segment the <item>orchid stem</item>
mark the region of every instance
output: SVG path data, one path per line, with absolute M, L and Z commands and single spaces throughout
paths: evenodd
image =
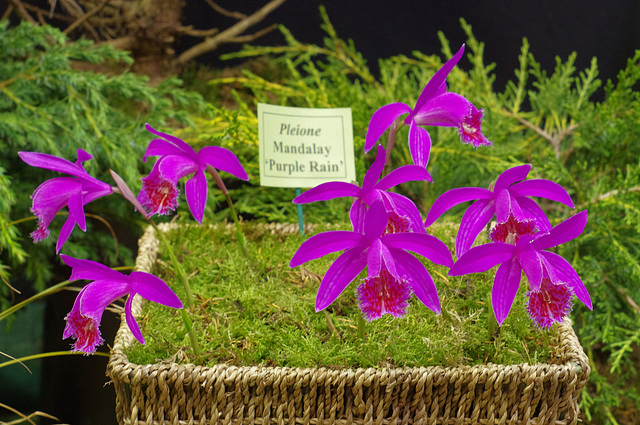
M 157 236 L 163 244 L 170 257 L 176 271 L 183 286 L 185 292 L 187 308 L 191 310 L 194 304 L 192 292 L 188 281 L 188 277 L 185 272 L 180 262 L 171 247 L 163 232 L 153 221 L 149 219 L 149 223 L 153 226 Z M 181 310 L 181 317 L 189 336 L 192 347 L 196 356 L 200 356 L 201 352 L 193 324 L 184 310 Z
M 366 336 L 365 329 L 366 323 L 362 315 L 358 315 L 357 333 L 358 339 L 365 340 L 365 334 Z
M 215 168 L 208 164 L 207 170 L 212 176 L 214 180 L 224 195 L 226 200 L 233 220 L 236 226 L 236 237 L 238 241 L 241 245 L 245 258 L 248 258 L 248 254 L 246 240 L 240 228 L 239 221 L 236 211 L 227 189 L 219 174 Z
M 492 304 L 493 303 L 489 302 L 489 308 L 488 329 L 488 336 L 490 341 L 493 341 L 495 339 L 496 331 L 498 327 L 498 325 L 493 309 Z

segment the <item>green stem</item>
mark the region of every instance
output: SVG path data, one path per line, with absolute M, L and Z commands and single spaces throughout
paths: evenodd
M 231 215 L 236 227 L 236 237 L 238 241 L 241 245 L 245 258 L 248 258 L 247 244 L 244 235 L 241 230 L 239 223 L 239 219 L 234 206 L 227 189 L 219 174 L 215 168 L 208 164 L 207 170 L 212 176 L 214 180 L 224 195 L 230 211 Z
M 359 315 L 358 318 L 357 329 L 357 333 L 358 339 L 365 340 L 365 329 L 366 323 L 362 315 Z
M 488 303 L 489 307 L 488 329 L 488 334 L 490 342 L 491 341 L 493 341 L 495 336 L 498 325 L 492 306 L 491 300 L 490 299 Z
M 169 255 L 176 271 L 185 291 L 187 308 L 191 311 L 194 304 L 192 292 L 188 281 L 188 277 L 181 264 L 171 247 L 164 234 L 152 220 L 148 220 L 150 224 L 154 227 L 156 234 L 165 247 L 166 251 Z M 192 347 L 196 356 L 200 356 L 201 352 L 193 324 L 184 309 L 181 312 L 181 317 L 188 333 Z

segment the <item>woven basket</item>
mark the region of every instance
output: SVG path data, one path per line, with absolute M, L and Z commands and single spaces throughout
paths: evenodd
M 550 363 L 534 365 L 523 364 L 507 365 L 486 364 L 478 366 L 362 369 L 332 368 L 240 367 L 221 365 L 210 367 L 165 362 L 143 365 L 130 363 L 122 349 L 136 341 L 123 319 L 118 331 L 106 373 L 112 379 L 116 393 L 116 415 L 119 423 L 141 425 L 268 424 L 377 424 L 551 424 L 560 425 L 577 424 L 579 395 L 587 381 L 590 370 L 587 359 L 568 319 L 559 326 L 560 343 Z M 136 270 L 151 272 L 154 263 L 158 244 L 150 228 L 140 241 L 140 250 L 136 264 Z M 141 313 L 143 300 L 137 296 L 133 303 L 133 315 Z M 274 231 L 296 231 L 275 227 Z

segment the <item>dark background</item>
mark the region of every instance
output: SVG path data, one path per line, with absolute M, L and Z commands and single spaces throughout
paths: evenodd
M 556 55 L 564 61 L 574 50 L 578 53 L 576 66 L 579 71 L 587 68 L 592 58 L 597 56 L 601 79 L 613 79 L 640 46 L 640 0 L 528 0 L 524 1 L 436 0 L 429 1 L 333 0 L 288 0 L 255 29 L 263 28 L 272 23 L 280 23 L 287 27 L 298 40 L 304 43 L 321 44 L 325 34 L 321 29 L 319 6 L 323 4 L 339 36 L 344 39 L 352 39 L 357 49 L 367 60 L 373 72 L 377 74 L 377 60 L 399 54 L 409 55 L 415 50 L 428 54 L 440 54 L 441 48 L 437 33 L 442 30 L 454 50 L 467 40 L 458 19 L 462 17 L 472 26 L 475 37 L 485 44 L 485 63 L 497 63 L 495 91 L 502 91 L 506 82 L 514 76 L 523 37 L 528 38 L 533 55 L 547 72 L 553 72 Z M 113 388 L 105 383 L 106 358 L 73 357 L 46 360 L 42 366 L 42 396 L 30 406 L 18 406 L 26 410 L 43 410 L 72 425 L 93 424 L 115 424 Z M 69 341 L 61 341 L 64 316 L 73 303 L 73 294 L 61 294 L 65 299 L 51 298 L 45 312 L 44 351 L 69 349 Z M 184 23 L 202 29 L 217 27 L 224 29 L 236 21 L 223 19 L 211 10 L 203 0 L 187 0 Z M 231 45 L 198 58 L 198 62 L 217 67 L 231 66 L 239 62 L 218 60 L 220 54 L 238 50 L 238 45 Z M 251 13 L 267 1 L 219 0 L 219 4 L 228 9 Z M 117 318 L 113 313 L 107 312 L 103 321 L 103 335 L 108 344 L 113 341 Z M 275 31 L 253 43 L 263 45 L 284 45 L 282 34 Z M 183 49 L 191 45 L 188 39 L 182 41 L 179 47 Z M 469 63 L 463 58 L 459 66 L 468 69 Z M 18 401 L 0 397 L 0 402 Z M 0 387 L 15 388 L 2 382 Z M 3 11 L 7 2 L 0 1 Z
M 512 78 L 517 67 L 523 37 L 528 38 L 534 58 L 549 72 L 553 71 L 556 55 L 565 61 L 572 52 L 577 51 L 576 67 L 579 71 L 588 67 L 592 58 L 597 56 L 601 79 L 616 78 L 618 71 L 626 66 L 626 62 L 640 46 L 640 0 L 519 0 L 425 0 L 421 1 L 347 0 L 289 0 L 270 14 L 264 24 L 281 23 L 301 42 L 320 44 L 325 33 L 321 29 L 319 6 L 323 4 L 340 38 L 353 40 L 357 49 L 367 60 L 373 72 L 377 72 L 377 59 L 401 54 L 410 55 L 415 49 L 426 54 L 440 53 L 442 47 L 436 33 L 442 30 L 454 50 L 467 39 L 458 20 L 462 17 L 471 25 L 476 39 L 485 44 L 485 63 L 497 63 L 495 90 L 502 91 L 507 81 Z M 199 1 L 189 0 L 185 9 L 185 18 L 197 28 L 208 28 L 212 26 L 212 15 L 202 8 Z M 225 7 L 249 12 L 265 2 L 228 0 L 218 2 Z M 254 44 L 267 45 L 284 44 L 283 37 L 276 31 L 258 40 Z M 236 46 L 225 46 L 221 50 L 199 58 L 201 62 L 218 65 L 217 54 L 237 50 Z M 462 59 L 460 67 L 470 66 Z

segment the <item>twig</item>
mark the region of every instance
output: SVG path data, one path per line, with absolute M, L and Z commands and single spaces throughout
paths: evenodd
M 217 28 L 212 28 L 208 30 L 200 30 L 194 29 L 192 25 L 187 26 L 182 26 L 177 29 L 177 32 L 186 35 L 196 37 L 209 37 L 215 35 L 221 31 Z
M 342 340 L 342 336 L 341 335 L 335 327 L 327 311 L 325 310 L 323 310 L 327 323 L 328 326 L 332 334 L 334 334 L 341 340 Z
M 216 49 L 222 44 L 230 42 L 244 32 L 250 27 L 261 21 L 271 12 L 281 5 L 286 0 L 272 0 L 254 13 L 238 22 L 229 28 L 221 32 L 215 36 L 207 39 L 182 53 L 177 59 L 177 64 L 184 64 L 196 57 L 205 53 Z
M 505 109 L 504 111 L 507 116 L 515 119 L 522 124 L 535 132 L 543 138 L 547 140 L 551 143 L 554 150 L 556 160 L 560 160 L 560 145 L 563 139 L 579 126 L 577 123 L 570 124 L 567 128 L 561 130 L 555 134 L 551 134 L 538 126 L 530 122 L 524 118 L 513 113 Z
M 26 9 L 32 12 L 43 15 L 49 13 L 49 12 L 44 9 L 32 5 L 27 3 L 24 3 L 23 5 L 25 9 Z M 56 19 L 71 22 L 75 20 L 74 18 L 69 16 L 57 13 L 53 13 L 52 17 Z M 11 0 L 13 4 L 13 2 L 17 1 L 19 0 Z
M 23 19 L 31 23 L 36 24 L 36 21 L 31 16 L 26 9 L 24 4 L 19 0 L 9 0 L 11 5 L 14 7 L 18 15 Z
M 248 16 L 240 12 L 232 12 L 225 9 L 220 6 L 211 0 L 205 0 L 209 6 L 222 15 L 225 16 L 240 20 L 244 19 Z
M 11 4 L 9 4 L 7 8 L 0 19 L 0 20 L 4 20 L 8 18 L 11 14 L 13 11 L 13 5 Z
M 103 0 L 100 4 L 88 12 L 83 15 L 63 31 L 64 34 L 67 34 L 74 30 L 77 27 L 82 24 L 88 19 L 92 16 L 98 13 L 105 7 L 109 0 Z

